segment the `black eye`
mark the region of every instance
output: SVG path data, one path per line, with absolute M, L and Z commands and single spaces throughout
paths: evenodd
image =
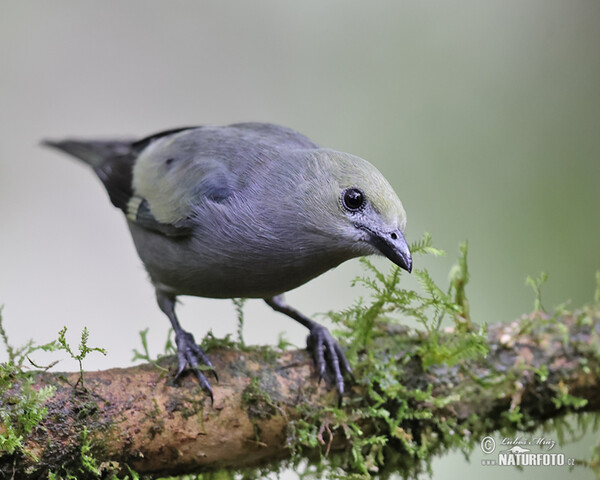
M 343 192 L 342 200 L 343 200 L 344 207 L 351 211 L 358 211 L 364 204 L 365 200 L 364 195 L 360 189 L 354 188 L 349 188 Z

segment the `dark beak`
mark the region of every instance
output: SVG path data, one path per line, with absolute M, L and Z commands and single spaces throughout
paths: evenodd
M 377 248 L 383 255 L 397 265 L 410 273 L 412 270 L 412 259 L 411 254 L 403 234 L 399 229 L 391 232 L 375 232 L 368 230 L 370 236 L 371 244 Z

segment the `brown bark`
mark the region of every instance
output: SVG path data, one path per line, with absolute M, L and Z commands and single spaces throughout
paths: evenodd
M 79 374 L 37 373 L 35 386 L 54 385 L 57 391 L 47 404 L 48 416 L 24 441 L 25 451 L 36 454 L 38 462 L 20 454 L 0 456 L 0 476 L 20 478 L 30 466 L 29 478 L 47 478 L 47 472 L 72 467 L 84 472 L 79 465 L 84 427 L 88 430 L 94 456 L 99 462 L 117 462 L 129 465 L 140 473 L 172 475 L 221 468 L 239 468 L 271 462 L 288 457 L 287 430 L 290 421 L 299 417 L 297 406 L 309 402 L 313 405 L 336 405 L 336 394 L 324 384 L 318 385 L 309 356 L 303 351 L 290 351 L 269 355 L 262 351 L 242 352 L 222 349 L 209 352 L 221 380 L 213 383 L 214 406 L 190 375 L 173 384 L 169 375 L 148 364 L 129 368 L 85 373 L 85 390 L 75 387 Z M 508 324 L 495 325 L 489 328 L 490 355 L 456 367 L 437 366 L 424 372 L 417 361 L 408 363 L 405 385 L 432 384 L 436 397 L 457 393 L 458 399 L 433 414 L 454 417 L 460 422 L 475 414 L 488 420 L 487 427 L 500 425 L 500 413 L 519 406 L 521 412 L 540 420 L 564 414 L 566 409 L 554 400 L 561 391 L 587 399 L 589 403 L 580 410 L 600 411 L 600 312 L 594 311 L 585 316 L 578 314 L 561 315 L 556 322 L 539 313 Z M 512 379 L 497 385 L 482 386 L 480 379 L 493 375 Z M 534 371 L 544 365 L 548 368 L 548 378 L 542 379 Z M 337 438 L 332 449 L 344 447 L 344 438 Z M 350 395 L 360 394 L 360 386 L 354 385 Z M 172 366 L 173 359 L 165 359 L 161 365 Z M 413 334 L 415 349 L 421 340 Z M 415 355 L 410 350 L 397 355 Z

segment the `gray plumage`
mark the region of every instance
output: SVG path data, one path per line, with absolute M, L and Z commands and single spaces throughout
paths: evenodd
M 406 218 L 402 205 L 388 182 L 372 165 L 359 157 L 319 147 L 304 136 L 286 128 L 268 124 L 246 123 L 221 127 L 207 126 L 170 130 L 140 140 L 102 141 L 69 140 L 44 143 L 75 156 L 91 166 L 102 181 L 113 204 L 124 212 L 137 250 L 156 289 L 159 305 L 170 319 L 175 331 L 179 353 L 179 375 L 186 365 L 193 367 L 200 382 L 213 398 L 207 379 L 197 368 L 198 361 L 212 365 L 190 335 L 181 328 L 174 313 L 175 298 L 179 295 L 225 298 L 245 297 L 262 298 L 274 308 L 292 317 L 310 329 L 309 341 L 320 376 L 328 369 L 335 379 L 340 395 L 344 390 L 343 375 L 351 371 L 342 351 L 326 329 L 284 304 L 281 295 L 353 257 L 379 253 L 410 271 L 412 262 L 404 237 Z

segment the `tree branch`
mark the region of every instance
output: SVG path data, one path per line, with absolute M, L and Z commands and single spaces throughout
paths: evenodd
M 302 419 L 314 424 L 316 418 L 307 412 L 330 411 L 337 403 L 335 392 L 324 384 L 318 385 L 309 355 L 304 351 L 273 352 L 263 349 L 244 351 L 217 349 L 209 353 L 221 380 L 214 384 L 214 406 L 198 386 L 191 374 L 173 384 L 170 375 L 149 364 L 129 368 L 85 373 L 85 387 L 76 386 L 79 373 L 33 373 L 35 390 L 50 384 L 57 389 L 46 404 L 48 412 L 45 418 L 23 441 L 23 451 L 0 455 L 0 478 L 47 478 L 49 472 L 77 472 L 78 478 L 95 478 L 94 469 L 127 472 L 126 465 L 138 472 L 153 475 L 182 473 L 255 466 L 291 457 L 289 445 L 302 440 L 289 433 L 290 423 Z M 453 366 L 436 365 L 424 370 L 418 357 L 419 345 L 426 340 L 426 335 L 413 331 L 397 333 L 393 337 L 407 340 L 399 343 L 389 342 L 385 335 L 374 346 L 375 354 L 393 355 L 402 367 L 402 385 L 407 388 L 424 390 L 431 384 L 430 396 L 425 402 L 415 398 L 410 402 L 416 411 L 429 410 L 431 416 L 404 422 L 399 426 L 401 434 L 421 443 L 439 436 L 439 420 L 464 427 L 457 433 L 464 437 L 488 434 L 515 421 L 509 414 L 518 412 L 520 428 L 527 428 L 527 421 L 535 422 L 563 415 L 575 406 L 580 411 L 600 411 L 600 312 L 595 309 L 552 316 L 538 312 L 509 324 L 493 325 L 488 330 L 489 355 L 457 363 Z M 324 452 L 347 450 L 349 441 L 342 427 L 332 433 L 334 421 L 322 419 L 315 427 Z M 344 402 L 344 410 L 352 413 L 366 433 L 377 428 L 365 423 L 356 412 L 366 395 L 364 382 L 359 379 Z M 10 390 L 1 392 L 0 407 L 8 412 L 24 386 L 22 377 L 16 376 Z M 173 367 L 173 358 L 161 360 L 161 365 Z M 430 399 L 447 399 L 438 403 Z

